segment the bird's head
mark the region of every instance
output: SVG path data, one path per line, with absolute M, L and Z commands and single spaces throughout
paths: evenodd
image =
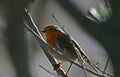
M 40 31 L 44 33 L 45 33 L 46 37 L 46 38 L 50 38 L 58 35 L 62 32 L 56 28 L 58 27 L 56 27 L 52 25 L 48 25 L 50 26 L 46 26 L 43 31 Z
M 40 31 L 45 33 L 52 32 L 57 32 L 57 30 L 58 32 L 57 27 L 50 25 L 51 26 L 46 26 L 43 31 Z

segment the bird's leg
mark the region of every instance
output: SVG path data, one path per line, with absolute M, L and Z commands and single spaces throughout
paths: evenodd
M 70 65 L 66 73 L 66 76 L 64 77 L 69 77 L 68 74 L 68 73 L 70 70 L 72 66 L 72 63 L 70 63 Z
M 57 64 L 53 65 L 54 66 L 54 70 L 56 70 L 61 67 L 64 62 L 65 61 L 62 61 Z

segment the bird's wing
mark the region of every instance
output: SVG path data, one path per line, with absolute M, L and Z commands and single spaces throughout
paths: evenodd
M 65 47 L 67 50 L 67 48 L 73 50 L 74 48 L 72 44 L 72 42 L 68 35 L 64 34 L 61 34 L 55 38 L 55 44 L 57 48 L 61 48 L 63 51 Z
M 61 49 L 63 54 L 68 56 L 68 58 L 72 58 L 70 59 L 75 60 L 77 57 L 74 46 L 73 45 L 72 41 L 69 36 L 70 35 L 65 34 L 61 34 L 55 38 L 55 43 L 54 47 L 60 49 Z

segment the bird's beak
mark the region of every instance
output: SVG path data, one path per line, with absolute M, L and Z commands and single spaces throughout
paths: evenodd
M 45 30 L 41 31 L 39 32 L 45 33 Z

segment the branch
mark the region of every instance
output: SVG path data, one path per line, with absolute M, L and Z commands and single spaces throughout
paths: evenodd
M 56 74 L 51 72 L 47 69 L 41 65 L 38 66 L 50 74 L 56 77 L 58 76 Z
M 109 63 L 109 57 L 108 57 L 104 68 L 103 75 L 104 75 Z

